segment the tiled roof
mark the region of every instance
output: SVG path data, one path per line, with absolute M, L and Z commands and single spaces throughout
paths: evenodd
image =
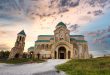
M 51 37 L 55 35 L 53 35 L 39 35 L 39 37 Z M 84 37 L 84 35 L 69 35 L 72 37 Z
M 39 35 L 39 37 L 52 37 L 54 35 Z
M 82 40 L 77 40 L 77 42 L 86 42 L 88 41 Z
M 72 40 L 73 40 L 77 42 L 86 42 L 88 41 L 82 40 L 77 40 L 73 38 L 69 39 Z M 50 40 L 38 40 L 35 42 L 50 42 Z M 50 38 L 53 39 L 55 38 Z
M 50 42 L 50 40 L 38 40 L 35 42 Z
M 69 35 L 72 37 L 84 37 L 84 35 Z
M 66 25 L 62 22 L 60 22 L 56 25 L 59 26 L 65 26 L 66 28 Z
M 76 42 L 76 39 L 72 38 L 69 39 L 71 40 L 75 40 Z
M 54 40 L 54 38 L 49 39 L 52 40 Z
M 17 34 L 21 34 L 26 36 L 25 32 L 24 31 L 23 29 L 22 31 Z
M 73 40 L 77 42 L 86 42 L 88 41 L 82 40 L 77 40 L 74 38 L 70 38 L 70 40 Z

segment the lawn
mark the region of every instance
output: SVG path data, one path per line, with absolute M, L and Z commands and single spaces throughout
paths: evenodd
M 86 59 L 82 60 L 84 59 L 80 60 L 82 59 L 78 60 L 71 60 L 63 64 L 56 66 L 56 68 L 60 71 L 61 70 L 65 72 L 66 72 L 67 75 L 110 75 L 110 57 L 104 57 L 100 58 L 96 58 L 90 59 Z
M 1 63 L 14 64 L 20 64 L 33 63 L 40 63 L 46 61 L 44 60 L 32 59 L 26 58 L 22 58 L 20 59 L 16 59 L 4 60 L 0 60 L 0 64 Z

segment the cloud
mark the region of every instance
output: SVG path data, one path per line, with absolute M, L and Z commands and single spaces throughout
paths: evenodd
M 96 16 L 104 14 L 102 10 L 95 10 L 97 11 L 93 11 L 94 16 Z
M 71 32 L 77 32 L 79 27 L 81 27 L 77 24 L 73 24 L 75 25 L 70 25 L 69 28 Z
M 0 44 L 0 50 L 9 50 L 11 48 L 5 44 Z
M 110 1 L 108 0 L 104 0 L 106 2 L 103 2 L 103 0 L 13 0 L 7 0 L 7 3 L 6 0 L 1 0 L 0 5 L 1 5 L 0 10 L 0 32 L 1 36 L 0 40 L 3 42 L 0 42 L 1 43 L 5 43 L 9 45 L 11 46 L 9 47 L 13 47 L 14 44 L 16 39 L 17 34 L 20 30 L 24 29 L 27 34 L 26 40 L 26 44 L 25 48 L 27 49 L 29 46 L 33 46 L 34 45 L 34 41 L 37 40 L 37 36 L 41 34 L 53 34 L 53 31 L 58 22 L 62 21 L 66 23 L 71 23 L 67 26 L 70 27 L 74 32 L 74 28 L 78 28 L 73 25 L 76 24 L 81 27 L 86 24 L 92 20 L 96 19 L 96 17 L 100 16 L 104 11 L 106 6 L 110 6 L 109 3 Z
M 60 4 L 62 7 L 66 6 L 70 7 L 74 7 L 79 5 L 80 0 L 60 0 Z

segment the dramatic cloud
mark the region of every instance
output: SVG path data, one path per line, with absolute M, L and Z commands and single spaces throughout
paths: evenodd
M 70 34 L 79 33 L 77 34 L 84 33 L 82 32 L 88 30 L 86 33 L 91 34 L 93 33 L 94 34 L 97 29 L 92 32 L 90 31 L 88 31 L 92 29 L 89 27 L 87 26 L 91 26 L 102 25 L 103 26 L 106 24 L 102 24 L 104 23 L 108 23 L 108 21 L 103 21 L 110 19 L 106 15 L 106 13 L 110 8 L 110 0 L 0 0 L 0 34 L 1 36 L 0 41 L 1 39 L 0 44 L 1 44 L 5 46 L 8 45 L 11 49 L 14 45 L 15 40 L 16 42 L 17 33 L 24 29 L 27 35 L 26 39 L 26 43 L 25 50 L 27 50 L 30 46 L 34 46 L 34 41 L 36 41 L 38 35 L 42 34 L 53 34 L 54 29 L 58 22 L 62 21 L 67 24 L 67 26 L 71 31 L 72 33 Z M 106 16 L 106 17 L 106 18 L 99 22 L 91 25 L 88 23 L 93 23 L 93 22 L 101 17 L 102 16 Z M 99 39 L 105 38 L 106 39 L 102 42 L 108 41 L 109 39 L 104 37 L 108 37 L 108 35 L 106 36 L 100 37 Z M 93 43 L 90 43 L 90 48 L 92 44 L 93 46 Z M 83 29 L 84 27 L 86 28 L 88 27 L 88 29 Z M 89 36 L 91 35 L 87 35 L 87 37 Z M 89 41 L 92 41 L 90 40 L 86 39 Z M 100 22 L 103 22 L 103 23 L 99 24 L 101 23 Z M 95 29 L 94 27 L 92 30 Z M 109 44 L 108 42 L 107 46 Z M 94 39 L 93 37 L 92 39 Z
M 104 29 L 102 29 L 90 32 L 88 32 L 84 35 L 91 37 L 89 38 L 93 38 L 91 40 L 92 46 L 95 48 L 93 49 L 105 50 L 109 50 L 110 48 L 109 44 L 110 46 L 110 26 L 108 26 Z
M 70 29 L 71 32 L 75 32 L 79 30 L 78 29 L 80 26 L 76 24 L 74 25 L 70 25 L 69 29 Z

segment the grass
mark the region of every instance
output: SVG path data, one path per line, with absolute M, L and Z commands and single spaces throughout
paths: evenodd
M 78 60 L 71 60 L 63 64 L 56 66 L 56 68 L 60 71 L 61 70 L 65 72 L 66 72 L 67 75 L 110 75 L 110 57 L 103 57 L 101 58 L 88 59 L 84 59 L 80 60 L 82 59 Z
M 0 64 L 1 63 L 14 64 L 19 64 L 32 63 L 39 63 L 44 62 L 44 60 L 32 59 L 26 58 L 22 58 L 20 59 L 16 59 L 4 60 L 0 60 Z

